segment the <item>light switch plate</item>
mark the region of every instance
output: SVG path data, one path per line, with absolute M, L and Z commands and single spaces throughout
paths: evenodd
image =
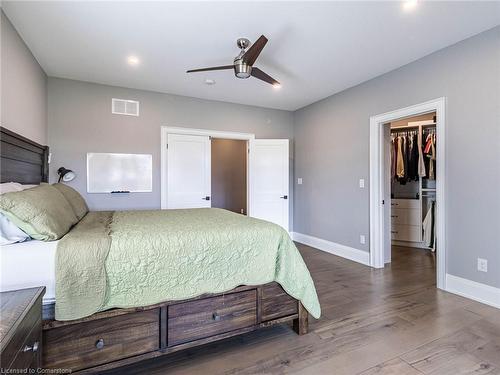
M 302 178 L 298 178 L 297 181 L 298 185 L 302 185 L 302 181 L 303 183 Z
M 360 242 L 361 244 L 365 244 L 366 242 L 365 235 L 360 235 Z
M 364 179 L 360 179 L 359 182 L 359 186 L 360 188 L 364 188 L 365 186 L 365 181 Z

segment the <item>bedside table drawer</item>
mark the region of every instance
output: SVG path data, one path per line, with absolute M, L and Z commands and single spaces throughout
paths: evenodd
M 36 304 L 29 310 L 12 337 L 10 341 L 2 351 L 2 368 L 4 365 L 4 358 L 9 358 L 11 364 L 6 366 L 7 368 L 14 369 L 24 369 L 30 367 L 18 367 L 17 358 L 19 355 L 23 353 L 22 351 L 26 345 L 32 345 L 34 341 L 32 335 L 36 335 L 41 333 L 41 304 Z M 28 356 L 23 356 L 21 357 L 25 358 Z M 41 342 L 39 339 L 39 346 Z
M 39 324 L 34 327 L 31 332 L 27 337 L 25 341 L 18 352 L 14 360 L 10 366 L 10 369 L 35 369 L 40 367 L 40 363 L 42 347 L 42 337 L 41 320 Z
M 42 344 L 42 297 L 45 291 L 45 287 L 39 287 L 3 292 L 1 294 L 2 303 L 0 309 L 2 331 L 0 331 L 0 342 L 2 365 L 3 372 L 7 373 L 35 373 L 37 368 L 41 368 Z

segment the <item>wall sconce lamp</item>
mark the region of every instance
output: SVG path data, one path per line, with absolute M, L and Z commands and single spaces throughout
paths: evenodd
M 64 182 L 68 182 L 73 180 L 76 176 L 76 174 L 71 170 L 67 169 L 63 167 L 60 167 L 57 171 L 58 175 L 59 173 L 59 178 L 58 182 L 61 182 L 61 180 Z

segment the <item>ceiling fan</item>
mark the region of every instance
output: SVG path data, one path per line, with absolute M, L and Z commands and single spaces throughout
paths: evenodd
M 241 79 L 245 79 L 251 76 L 273 85 L 273 86 L 277 87 L 281 86 L 279 82 L 261 70 L 253 65 L 268 41 L 268 39 L 262 34 L 257 40 L 257 41 L 250 46 L 250 41 L 245 38 L 241 38 L 237 39 L 237 45 L 241 50 L 237 57 L 235 57 L 233 64 L 229 65 L 205 68 L 188 70 L 187 73 L 218 70 L 225 70 L 234 69 L 235 76 Z

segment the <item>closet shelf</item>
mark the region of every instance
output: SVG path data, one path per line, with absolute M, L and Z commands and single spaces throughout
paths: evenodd
M 413 125 L 399 126 L 391 127 L 391 131 L 397 129 L 416 129 L 420 127 L 435 127 L 436 125 L 436 123 L 432 123 L 428 124 L 418 125 Z

